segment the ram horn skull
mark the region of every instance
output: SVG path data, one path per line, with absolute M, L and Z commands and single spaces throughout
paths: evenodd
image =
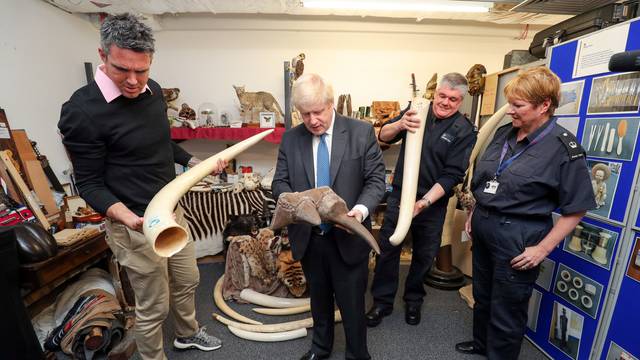
M 336 194 L 333 190 L 328 187 L 321 187 L 301 192 L 284 193 L 279 196 L 272 223 L 272 229 L 279 229 L 293 223 L 300 223 L 302 222 L 317 226 L 323 223 L 331 223 L 336 224 L 361 237 L 372 247 L 377 254 L 380 254 L 380 249 L 376 241 L 370 232 L 355 218 L 347 215 L 349 210 L 345 201 Z

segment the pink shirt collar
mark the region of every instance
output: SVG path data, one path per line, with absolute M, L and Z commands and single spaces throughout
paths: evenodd
M 107 103 L 109 103 L 118 97 L 122 95 L 121 91 L 113 81 L 103 72 L 104 64 L 102 64 L 97 67 L 94 79 Z M 145 87 L 143 92 L 147 90 L 152 93 L 147 83 Z

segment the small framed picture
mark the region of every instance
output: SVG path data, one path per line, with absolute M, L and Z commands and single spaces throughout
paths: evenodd
M 274 128 L 275 126 L 276 114 L 273 112 L 260 112 L 259 114 L 260 124 L 260 128 Z
M 83 200 L 80 196 L 74 195 L 72 196 L 66 196 L 64 199 L 64 203 L 67 208 L 71 214 L 73 214 L 81 207 L 87 207 L 87 205 L 84 199 Z

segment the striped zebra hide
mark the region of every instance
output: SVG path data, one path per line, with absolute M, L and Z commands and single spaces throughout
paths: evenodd
M 251 191 L 243 191 L 236 193 L 229 191 L 225 192 L 203 191 L 188 191 L 178 203 L 183 207 L 191 236 L 194 240 L 196 245 L 196 258 L 220 253 L 223 249 L 222 234 L 230 215 L 236 215 L 249 214 L 255 211 L 262 216 L 266 216 L 270 221 L 271 215 L 275 208 L 276 203 L 272 198 L 271 192 L 261 189 Z

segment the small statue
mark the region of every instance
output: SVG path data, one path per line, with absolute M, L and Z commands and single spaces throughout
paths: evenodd
M 162 88 L 162 93 L 168 109 L 175 110 L 173 111 L 179 112 L 179 110 L 178 106 L 174 103 L 177 98 L 178 98 L 180 93 L 180 89 L 178 88 Z
M 187 103 L 183 103 L 181 106 L 181 109 L 178 114 L 179 117 L 186 120 L 196 120 L 196 114 L 195 110 L 189 107 Z
M 426 86 L 425 94 L 422 96 L 426 99 L 432 101 L 435 97 L 435 92 L 437 85 L 437 73 L 434 73 L 430 80 L 428 82 Z
M 596 209 L 602 207 L 605 203 L 607 196 L 606 180 L 610 177 L 611 173 L 610 168 L 606 164 L 602 163 L 598 163 L 593 166 L 591 171 L 592 175 L 592 186 L 595 198 L 596 205 Z
M 484 91 L 485 79 L 483 75 L 487 73 L 486 68 L 481 64 L 474 64 L 469 70 L 466 75 L 469 87 L 468 86 L 468 91 L 471 96 L 475 96 L 480 94 Z

